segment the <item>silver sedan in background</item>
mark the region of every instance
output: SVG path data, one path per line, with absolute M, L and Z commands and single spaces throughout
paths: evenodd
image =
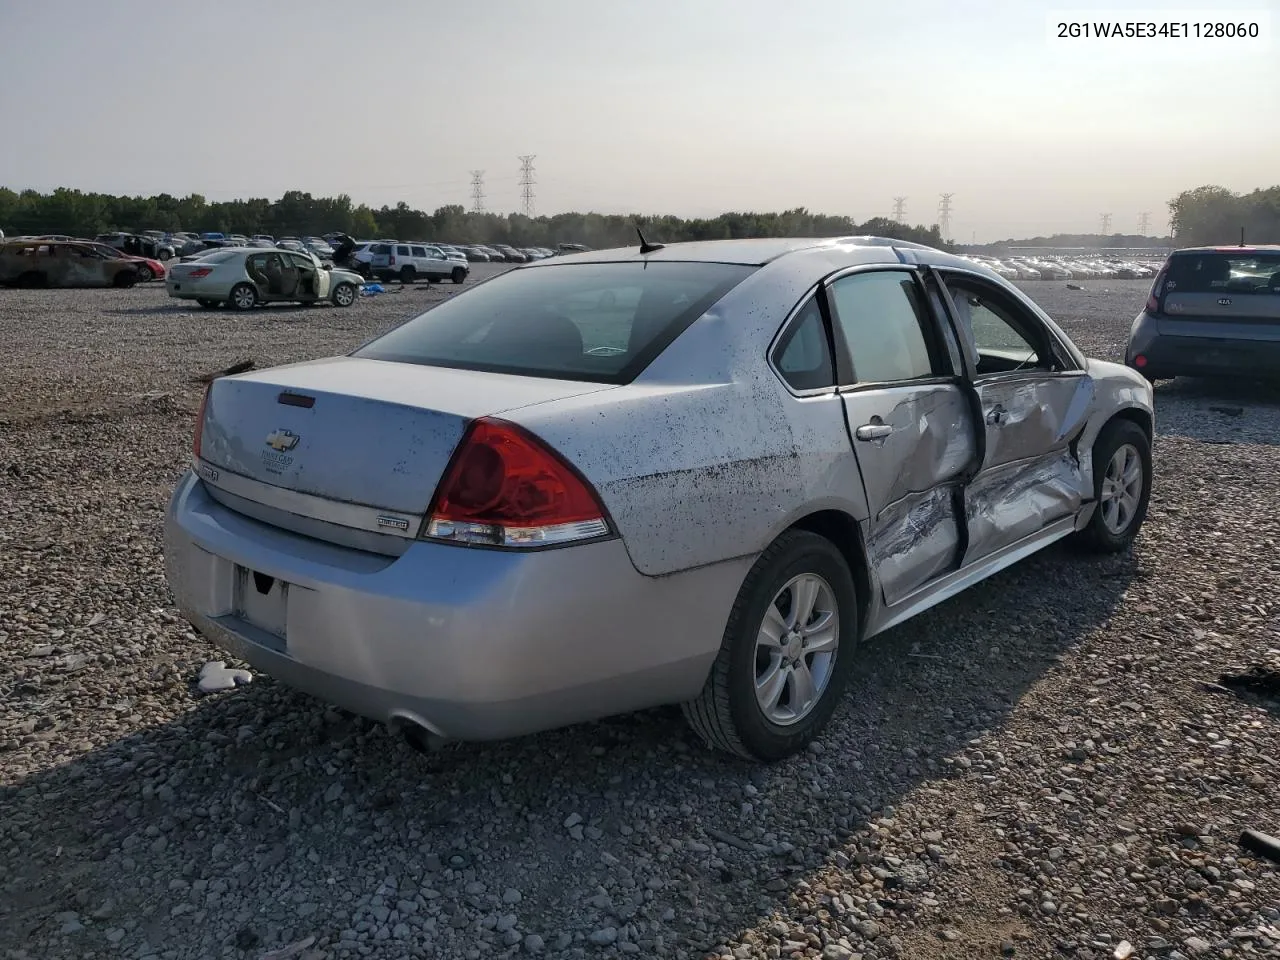
M 231 653 L 284 682 L 391 725 L 415 740 L 504 738 L 660 704 L 678 703 L 708 745 L 766 762 L 800 751 L 829 721 L 856 665 L 855 646 L 1063 537 L 1102 552 L 1127 549 L 1144 520 L 1151 485 L 1152 389 L 1135 370 L 1086 358 L 1031 300 L 991 270 L 929 248 L 873 237 L 650 245 L 538 260 L 481 283 L 347 355 L 222 378 L 211 383 L 198 417 L 190 470 L 174 492 L 166 518 L 166 569 L 180 608 L 198 630 Z
M 285 249 L 245 247 L 226 247 L 212 250 L 196 259 L 183 261 L 171 268 L 166 279 L 166 288 L 170 297 L 197 301 L 202 307 L 213 308 L 224 303 L 233 309 L 245 311 L 270 302 L 288 302 L 311 303 L 327 300 L 340 307 L 348 307 L 355 303 L 364 280 L 359 274 L 322 264 L 313 254 Z

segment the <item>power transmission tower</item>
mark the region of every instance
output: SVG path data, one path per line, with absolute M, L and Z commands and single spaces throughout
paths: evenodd
M 893 219 L 900 224 L 904 221 L 905 213 L 905 203 L 908 197 L 902 196 L 894 197 Z
M 951 227 L 952 199 L 955 194 L 949 193 L 945 193 L 940 196 L 938 211 L 940 232 L 944 242 L 950 242 Z
M 1109 213 L 1104 213 L 1100 215 L 1101 227 L 1100 233 L 1104 236 L 1109 236 L 1111 232 L 1111 227 L 1112 215 Z
M 534 212 L 534 195 L 533 186 L 535 182 L 533 172 L 533 162 L 536 155 L 526 155 L 518 157 L 521 163 L 521 175 L 519 183 L 521 188 L 523 214 L 527 217 L 532 217 Z
M 1139 235 L 1144 237 L 1148 236 L 1150 224 L 1150 213 L 1145 211 L 1139 214 L 1138 225 Z
M 471 180 L 471 188 L 472 212 L 477 214 L 484 213 L 484 193 L 483 184 L 484 170 L 470 170 Z

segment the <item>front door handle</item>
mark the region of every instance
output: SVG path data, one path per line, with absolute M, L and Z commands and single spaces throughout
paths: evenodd
M 1003 406 L 997 405 L 990 410 L 986 415 L 986 423 L 990 425 L 997 426 L 1001 425 L 1007 420 L 1007 411 Z
M 886 438 L 892 433 L 893 429 L 891 425 L 880 422 L 881 423 L 869 423 L 858 427 L 855 432 L 856 439 L 864 441 L 872 441 Z

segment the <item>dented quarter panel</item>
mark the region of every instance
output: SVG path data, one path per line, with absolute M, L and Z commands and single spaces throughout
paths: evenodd
M 640 573 L 659 575 L 760 552 L 794 521 L 816 510 L 837 509 L 860 521 L 868 514 L 840 399 L 833 393 L 800 399 L 790 394 L 765 362 L 768 348 L 785 318 L 822 276 L 850 262 L 849 252 L 820 248 L 799 252 L 762 267 L 692 325 L 632 384 L 588 397 L 575 397 L 516 410 L 509 417 L 534 431 L 567 456 L 597 488 Z M 877 262 L 897 262 L 891 249 L 862 250 Z
M 870 565 L 877 573 L 885 602 L 891 604 L 959 559 L 960 521 L 952 494 L 953 482 L 975 466 L 977 447 L 971 408 L 961 388 L 951 382 L 887 387 L 843 394 L 850 431 L 878 419 L 893 430 L 881 440 L 855 442 L 870 515 L 867 548 Z

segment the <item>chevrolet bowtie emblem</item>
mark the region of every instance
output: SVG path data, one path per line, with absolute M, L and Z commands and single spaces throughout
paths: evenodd
M 266 444 L 275 450 L 281 452 L 293 449 L 298 444 L 300 437 L 288 430 L 284 429 L 277 429 L 268 435 L 266 439 Z

